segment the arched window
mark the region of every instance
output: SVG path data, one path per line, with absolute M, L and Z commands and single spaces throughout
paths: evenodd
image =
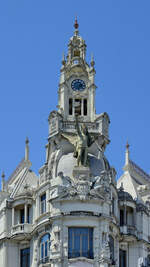
M 49 257 L 50 245 L 50 234 L 46 234 L 41 238 L 40 243 L 40 261 L 44 262 L 48 262 L 47 261 Z
M 109 234 L 109 239 L 110 253 L 110 257 L 113 263 L 114 261 L 114 238 L 110 235 Z

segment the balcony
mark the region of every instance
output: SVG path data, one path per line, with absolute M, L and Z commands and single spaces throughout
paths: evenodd
M 120 230 L 121 234 L 130 235 L 134 235 L 134 237 L 137 233 L 135 226 L 129 225 L 124 225 L 120 227 Z
M 25 223 L 23 224 L 19 224 L 12 226 L 11 233 L 12 235 L 16 234 L 29 233 L 32 231 L 32 224 Z

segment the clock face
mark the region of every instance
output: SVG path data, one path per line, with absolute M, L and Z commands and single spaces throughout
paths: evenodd
M 72 81 L 71 86 L 74 91 L 81 91 L 85 89 L 86 87 L 85 82 L 83 80 L 79 79 L 76 79 Z

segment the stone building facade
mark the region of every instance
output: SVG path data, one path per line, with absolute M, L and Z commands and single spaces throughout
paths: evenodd
M 39 178 L 31 169 L 31 163 L 29 159 L 29 142 L 27 138 L 25 148 L 25 157 L 19 164 L 9 179 L 4 179 L 6 175 L 2 174 L 2 183 L 0 195 L 0 267 L 84 267 L 108 267 L 112 266 L 123 267 L 150 266 L 149 256 L 150 252 L 150 203 L 149 199 L 150 185 L 150 176 L 137 166 L 129 157 L 129 147 L 127 143 L 124 172 L 121 178 L 116 182 L 116 171 L 109 163 L 104 154 L 106 147 L 109 142 L 109 117 L 107 113 L 95 114 L 95 64 L 93 56 L 89 65 L 86 61 L 86 43 L 79 34 L 77 20 L 75 26 L 74 36 L 69 39 L 67 58 L 63 57 L 58 92 L 58 110 L 50 113 L 48 121 L 49 127 L 48 142 L 46 146 L 46 161 L 39 171 Z

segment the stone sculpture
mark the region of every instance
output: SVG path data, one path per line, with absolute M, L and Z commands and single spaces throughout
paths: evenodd
M 72 135 L 72 136 L 68 134 L 64 133 L 61 134 L 74 146 L 74 157 L 77 158 L 77 166 L 85 166 L 85 167 L 89 165 L 88 160 L 88 147 L 89 147 L 93 144 L 94 140 L 93 139 L 89 133 L 87 128 L 84 124 L 80 126 L 79 125 L 78 119 L 76 115 L 75 120 L 75 126 L 77 131 L 77 135 Z

